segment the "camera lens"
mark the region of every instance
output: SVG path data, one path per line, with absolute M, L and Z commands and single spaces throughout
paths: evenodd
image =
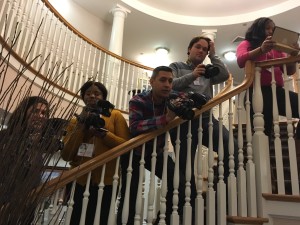
M 219 68 L 214 66 L 210 64 L 207 64 L 205 67 L 205 75 L 204 75 L 207 79 L 215 76 L 218 75 L 219 71 L 220 72 Z

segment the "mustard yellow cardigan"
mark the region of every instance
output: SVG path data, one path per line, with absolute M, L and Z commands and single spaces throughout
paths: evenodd
M 78 122 L 76 117 L 72 118 L 68 125 L 66 129 L 67 133 L 64 139 L 64 148 L 62 151 L 61 155 L 64 160 L 70 162 L 71 167 L 76 167 L 85 162 L 91 159 L 90 157 L 83 157 L 77 155 L 78 150 L 81 143 L 87 143 L 94 144 L 94 152 L 93 157 L 97 156 L 123 143 L 129 139 L 130 135 L 128 126 L 125 119 L 121 113 L 121 112 L 117 110 L 113 110 L 110 117 L 101 116 L 105 121 L 105 129 L 109 130 L 104 138 L 94 136 L 85 128 L 83 124 L 79 123 Z M 116 160 L 114 160 L 107 163 L 106 166 L 104 183 L 107 185 L 112 185 L 113 176 L 115 172 Z M 96 185 L 100 182 L 102 167 L 100 167 L 91 172 L 92 174 L 91 180 L 92 184 Z M 86 185 L 87 175 L 77 178 L 77 184 Z

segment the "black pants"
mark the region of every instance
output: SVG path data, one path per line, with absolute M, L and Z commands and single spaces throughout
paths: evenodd
M 191 121 L 192 144 L 191 145 L 191 161 L 192 165 L 191 169 L 192 171 L 191 186 L 192 193 L 191 191 L 192 202 L 193 204 L 197 193 L 196 190 L 195 180 L 194 173 L 194 164 L 195 156 L 198 144 L 198 135 L 199 119 L 195 119 Z M 180 171 L 186 171 L 187 147 L 188 121 L 180 125 L 180 152 L 179 156 L 180 166 Z M 229 175 L 229 150 L 228 146 L 229 140 L 229 133 L 227 129 L 223 126 L 223 136 L 224 156 L 224 161 L 223 159 L 224 166 L 224 182 L 227 183 L 227 178 Z M 219 122 L 213 116 L 212 120 L 213 126 L 213 150 L 217 152 L 219 147 Z M 202 119 L 202 126 L 203 132 L 202 145 L 209 147 L 209 133 L 208 129 L 209 123 L 209 118 L 206 117 Z M 234 140 L 234 153 L 235 169 L 237 169 L 238 163 L 238 146 L 236 140 Z M 175 143 L 177 136 L 177 128 L 174 128 L 170 133 L 172 144 L 175 149 Z
M 74 195 L 74 202 L 70 225 L 79 225 L 80 221 L 82 206 L 83 194 L 85 190 L 85 186 L 79 185 L 81 184 L 76 184 L 76 187 Z M 94 220 L 97 203 L 98 193 L 98 186 L 96 185 L 91 185 L 89 191 L 90 193 L 88 205 L 86 213 L 86 217 L 85 224 L 88 225 L 92 225 L 94 224 Z M 107 224 L 109 213 L 111 201 L 112 193 L 112 186 L 107 184 L 104 188 L 104 190 L 101 208 L 100 220 L 100 224 Z
M 272 134 L 273 126 L 273 104 L 272 91 L 271 86 L 263 86 L 261 87 L 263 99 L 263 110 L 262 114 L 264 115 L 265 127 L 265 131 L 264 131 L 267 136 L 269 136 Z M 286 105 L 285 96 L 285 92 L 284 88 L 280 87 L 277 87 L 276 90 L 277 103 L 278 107 L 278 111 L 279 115 L 284 116 L 286 116 L 285 103 Z M 289 95 L 291 107 L 292 115 L 293 118 L 299 118 L 298 107 L 298 94 L 294 92 L 290 91 L 289 90 Z M 251 107 L 252 105 L 252 100 L 253 88 L 249 88 L 249 99 L 251 103 Z M 254 113 L 253 108 L 252 106 L 250 110 L 250 115 L 252 126 L 253 128 L 253 117 Z
M 130 190 L 129 211 L 129 216 L 127 224 L 130 225 L 134 224 L 135 208 L 137 196 L 137 191 L 139 179 L 139 165 L 141 157 L 133 152 L 132 169 L 133 169 L 132 173 L 132 177 Z M 168 183 L 167 189 L 168 189 L 166 197 L 167 202 L 166 203 L 166 224 L 170 224 L 170 218 L 172 211 L 173 186 L 173 179 L 175 166 L 174 162 L 171 157 L 168 156 L 167 175 L 167 185 Z M 129 158 L 129 153 L 121 156 L 122 183 L 120 204 L 119 205 L 117 219 L 117 224 L 119 225 L 121 224 L 122 212 L 126 187 L 126 177 Z M 184 202 L 184 189 L 185 185 L 184 180 L 180 180 L 179 188 L 179 198 L 178 211 L 179 215 L 182 215 L 183 206 Z M 155 173 L 157 177 L 162 178 L 163 166 L 163 152 L 158 153 L 157 157 Z M 151 169 L 151 153 L 145 156 L 145 168 L 150 171 Z M 159 220 L 159 216 L 155 222 L 158 223 Z M 184 176 L 180 175 L 180 179 Z M 153 150 L 151 148 L 150 152 Z

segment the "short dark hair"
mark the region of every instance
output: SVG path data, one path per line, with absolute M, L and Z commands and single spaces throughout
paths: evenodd
M 159 66 L 157 67 L 153 70 L 151 78 L 156 78 L 158 75 L 160 71 L 171 72 L 172 74 L 172 69 L 170 67 L 166 66 Z
M 250 42 L 251 46 L 252 49 L 256 48 L 262 44 L 266 37 L 265 31 L 266 25 L 270 22 L 275 23 L 270 18 L 266 17 L 261 17 L 257 19 L 256 19 L 248 29 L 246 32 L 245 37 L 246 40 Z
M 189 51 L 193 46 L 194 44 L 198 42 L 198 41 L 202 39 L 206 41 L 207 41 L 208 45 L 208 52 L 210 49 L 210 44 L 209 44 L 211 40 L 210 38 L 203 36 L 196 36 L 198 37 L 194 37 L 190 42 L 188 46 L 187 53 L 189 56 Z
M 84 99 L 85 92 L 86 92 L 88 88 L 89 88 L 93 85 L 97 86 L 102 93 L 103 99 L 106 100 L 108 92 L 106 88 L 102 83 L 94 81 L 86 81 L 88 82 L 84 83 L 80 89 L 80 94 L 82 99 Z
M 49 118 L 49 104 L 47 100 L 42 97 L 38 96 L 31 96 L 23 99 L 18 105 L 11 115 L 8 121 L 8 127 L 13 129 L 15 126 L 20 125 L 26 125 L 27 121 L 25 120 L 27 119 L 26 116 L 27 112 L 30 107 L 39 103 L 41 103 L 47 106 L 47 118 Z

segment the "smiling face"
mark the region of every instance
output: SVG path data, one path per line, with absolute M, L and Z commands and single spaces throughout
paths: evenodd
M 84 103 L 89 107 L 96 107 L 96 103 L 100 100 L 103 100 L 103 94 L 99 88 L 95 85 L 91 85 L 85 92 L 83 98 Z
M 199 39 L 199 41 L 193 44 L 191 48 L 188 49 L 188 58 L 195 66 L 202 63 L 207 55 L 208 54 L 209 44 L 205 39 Z
M 168 98 L 170 93 L 172 89 L 173 76 L 172 72 L 164 71 L 159 71 L 157 75 L 157 76 L 154 77 L 150 79 L 150 83 L 152 87 L 152 94 L 154 102 L 159 104 L 159 103 L 163 102 L 166 98 Z

